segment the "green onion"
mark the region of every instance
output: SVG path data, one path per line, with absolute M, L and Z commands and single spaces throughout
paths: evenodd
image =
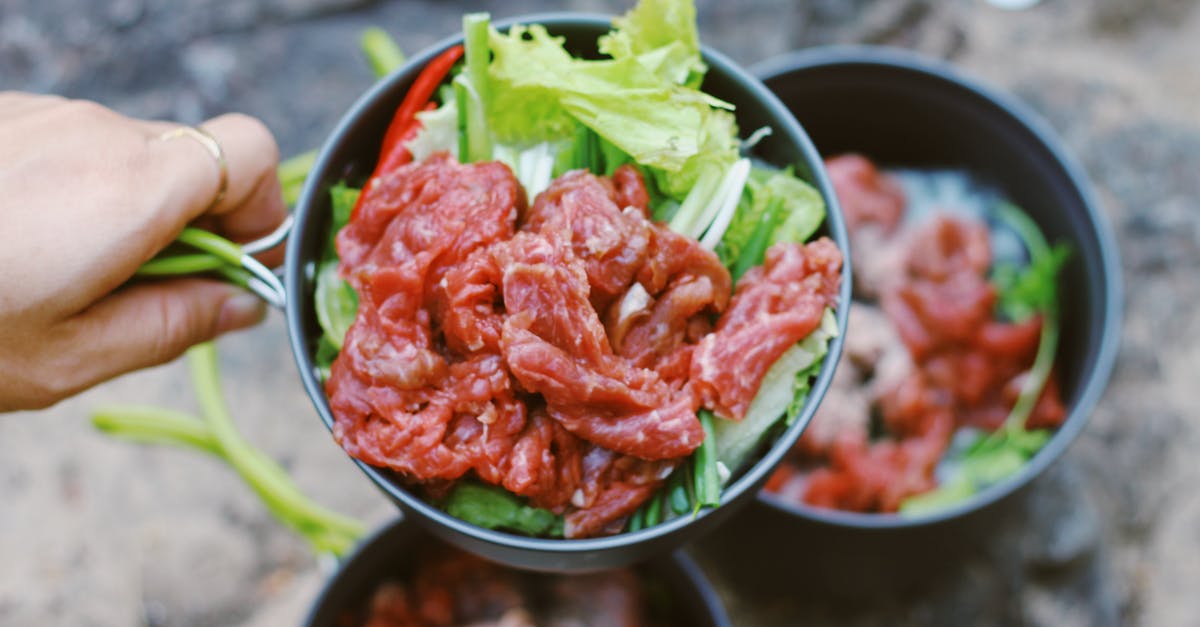
M 383 78 L 400 67 L 405 61 L 405 55 L 394 39 L 384 30 L 378 27 L 369 27 L 363 31 L 360 37 L 360 46 L 376 78 Z
M 640 508 L 630 516 L 628 526 L 628 531 L 633 532 L 638 531 L 644 528 L 644 508 Z
M 644 523 L 646 528 L 650 528 L 659 524 L 662 518 L 662 501 L 659 497 L 659 493 L 655 493 L 647 502 L 645 506 L 645 519 Z
M 695 463 L 695 489 L 697 506 L 716 507 L 720 501 L 720 482 L 717 467 L 717 455 L 716 444 L 713 427 L 713 414 L 707 410 L 701 410 L 698 414 L 699 419 L 705 433 L 705 439 L 694 453 Z
M 135 273 L 140 276 L 171 276 L 215 271 L 225 265 L 224 261 L 210 254 L 200 253 L 163 256 L 157 257 L 145 263 Z
M 489 80 L 487 74 L 490 50 L 488 39 L 489 16 L 485 13 L 474 13 L 463 16 L 465 69 L 452 81 L 459 115 L 459 159 L 464 163 L 491 161 L 493 154 L 493 147 L 487 123 L 487 108 L 489 101 Z

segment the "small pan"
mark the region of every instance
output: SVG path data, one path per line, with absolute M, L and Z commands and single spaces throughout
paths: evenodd
M 588 571 L 621 566 L 666 553 L 713 528 L 750 501 L 807 424 L 830 383 L 841 350 L 847 315 L 845 307 L 837 308 L 839 336 L 833 341 L 801 415 L 753 466 L 724 490 L 721 505 L 641 531 L 600 538 L 569 540 L 535 538 L 484 529 L 454 518 L 409 491 L 396 473 L 354 461 L 412 520 L 453 545 L 506 565 L 545 571 Z M 334 418 L 312 358 L 320 332 L 313 303 L 315 263 L 329 235 L 329 187 L 338 181 L 362 182 L 371 174 L 387 124 L 417 74 L 433 57 L 463 39 L 455 36 L 423 51 L 360 98 L 346 114 L 323 146 L 298 202 L 288 242 L 283 281 L 286 292 L 286 315 L 290 343 L 304 386 L 325 425 L 332 429 Z M 781 167 L 789 165 L 821 193 L 829 210 L 823 233 L 833 239 L 841 250 L 846 251 L 847 239 L 840 211 L 816 150 L 792 115 L 762 83 L 719 53 L 704 48 L 703 57 L 710 68 L 702 89 L 718 98 L 733 103 L 743 136 L 767 125 L 774 131 L 753 148 L 754 157 Z M 549 14 L 524 17 L 496 24 L 500 29 L 518 23 L 543 23 L 552 35 L 565 36 L 568 48 L 580 56 L 597 56 L 596 39 L 611 28 L 610 17 L 573 14 Z M 851 276 L 848 261 L 843 269 L 840 302 L 849 302 Z

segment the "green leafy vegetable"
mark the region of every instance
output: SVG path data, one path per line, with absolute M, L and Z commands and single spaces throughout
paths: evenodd
M 910 515 L 925 513 L 950 506 L 972 496 L 983 488 L 997 483 L 1020 470 L 1052 436 L 1051 431 L 1044 430 L 1003 432 L 996 438 L 980 435 L 961 458 L 945 460 L 956 470 L 952 478 L 933 490 L 907 499 L 901 504 L 900 514 Z
M 1064 244 L 1049 247 L 1035 225 L 1021 210 L 1006 205 L 999 212 L 1001 219 L 1020 234 L 1030 253 L 1030 263 L 1023 268 L 1010 264 L 999 265 L 994 269 L 991 279 L 999 293 L 997 309 L 1007 319 L 1020 322 L 1034 315 L 1057 307 L 1057 274 L 1070 255 L 1070 247 Z
M 718 447 L 714 434 L 714 415 L 707 410 L 702 409 L 697 413 L 705 434 L 704 440 L 693 454 L 695 465 L 694 472 L 696 507 L 716 507 L 720 501 L 720 481 L 717 467 L 718 459 Z
M 616 59 L 635 57 L 649 70 L 669 81 L 692 88 L 698 88 L 707 68 L 701 58 L 694 4 L 673 0 L 643 0 L 626 14 L 613 20 L 614 31 L 600 38 L 598 43 L 600 51 Z
M 337 274 L 338 260 L 335 244 L 336 235 L 348 222 L 361 191 L 339 182 L 330 188 L 331 218 L 330 234 L 325 246 L 315 279 L 314 307 L 319 325 L 323 332 L 318 344 L 315 356 L 315 365 L 323 379 L 327 379 L 329 367 L 342 347 L 345 335 L 357 315 L 358 297 L 352 287 Z
M 405 145 L 411 154 L 414 161 L 423 161 L 435 152 L 446 151 L 458 157 L 459 141 L 459 113 L 457 101 L 452 97 L 443 101 L 443 105 L 431 111 L 419 111 L 415 116 L 421 123 L 421 128 Z
M 361 190 L 349 186 L 340 182 L 331 187 L 329 191 L 331 199 L 331 222 L 329 238 L 323 259 L 336 259 L 336 249 L 334 243 L 334 239 L 337 233 L 348 224 L 351 214 L 360 194 Z
M 492 31 L 491 45 L 494 57 L 490 68 L 492 98 L 488 118 L 497 141 L 519 145 L 571 137 L 576 126 L 582 123 L 642 166 L 653 168 L 659 187 L 671 197 L 683 198 L 705 169 L 715 167 L 723 172 L 737 158 L 737 132 L 730 105 L 665 77 L 656 72 L 666 66 L 647 67 L 636 51 L 658 49 L 657 42 L 675 39 L 687 41 L 688 32 L 654 31 L 653 40 L 641 43 L 644 33 L 623 30 L 619 24 L 640 25 L 640 19 L 618 20 L 618 29 L 608 36 L 608 48 L 622 56 L 600 60 L 575 59 L 562 47 L 563 39 L 550 36 L 542 25 L 513 26 L 506 35 Z M 690 1 L 660 2 L 663 6 L 675 5 L 683 11 L 693 10 Z M 692 72 L 704 67 L 694 63 L 671 63 Z M 698 47 L 690 54 L 699 63 Z M 674 29 L 677 19 L 666 24 Z
M 337 270 L 338 262 L 332 260 L 321 263 L 316 279 L 314 302 L 319 325 L 334 348 L 338 350 L 342 348 L 345 335 L 356 317 L 358 305 L 357 295 L 351 286 L 339 276 Z
M 525 505 L 523 500 L 500 487 L 461 480 L 442 504 L 443 509 L 450 515 L 480 527 L 513 531 L 536 536 L 548 536 L 562 537 L 563 519 L 546 510 Z

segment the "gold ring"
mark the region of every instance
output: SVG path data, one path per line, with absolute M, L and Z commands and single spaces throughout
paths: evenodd
M 162 141 L 168 141 L 180 137 L 188 137 L 200 143 L 214 159 L 218 167 L 219 175 L 218 189 L 214 197 L 207 207 L 206 212 L 216 207 L 223 199 L 227 191 L 228 181 L 227 160 L 223 149 L 213 134 L 203 127 L 181 126 L 165 132 L 157 138 Z

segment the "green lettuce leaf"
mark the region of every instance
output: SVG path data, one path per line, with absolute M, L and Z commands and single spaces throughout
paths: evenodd
M 525 504 L 523 499 L 498 486 L 487 485 L 461 480 L 442 504 L 443 509 L 450 515 L 480 527 L 513 531 L 534 536 L 562 537 L 563 519 L 547 510 L 531 507 Z
M 599 50 L 615 59 L 635 57 L 649 70 L 674 83 L 698 89 L 707 68 L 701 58 L 694 4 L 687 0 L 643 0 L 626 14 L 613 20 L 615 30 L 599 39 Z
M 723 171 L 737 159 L 737 125 L 729 105 L 695 89 L 675 84 L 644 64 L 638 55 L 599 60 L 574 59 L 562 48 L 563 38 L 553 37 L 540 25 L 517 26 L 503 34 L 491 31 L 492 62 L 489 68 L 491 99 L 488 114 L 489 126 L 499 143 L 519 145 L 573 138 L 577 124 L 585 125 L 613 147 L 653 171 L 658 188 L 670 197 L 682 199 L 702 172 L 712 167 Z M 625 31 L 618 29 L 614 37 Z

